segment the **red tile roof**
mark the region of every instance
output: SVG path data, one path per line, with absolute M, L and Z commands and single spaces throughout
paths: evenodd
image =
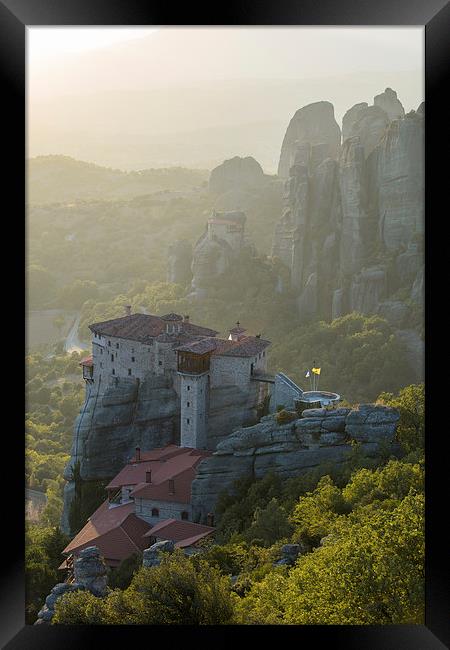
M 246 336 L 237 341 L 214 338 L 203 339 L 202 341 L 191 343 L 177 347 L 176 350 L 182 352 L 190 352 L 200 354 L 205 354 L 210 351 L 213 356 L 254 357 L 270 345 L 270 341 L 264 340 L 260 338 L 251 336 Z
M 144 550 L 147 544 L 143 536 L 150 528 L 150 524 L 141 519 L 134 514 L 134 502 L 121 505 L 110 507 L 107 499 L 93 514 L 83 528 L 66 547 L 63 551 L 64 554 L 76 553 L 89 546 L 96 545 L 107 563 L 118 563 L 136 552 Z
M 205 338 L 199 341 L 194 341 L 181 346 L 174 348 L 178 351 L 183 352 L 190 352 L 201 355 L 206 354 L 210 352 L 215 351 L 217 344 L 215 340 L 209 338 Z
M 131 315 L 96 323 L 89 325 L 89 329 L 94 332 L 109 336 L 134 340 L 145 343 L 165 332 L 166 326 L 166 322 L 162 317 L 146 314 L 135 313 Z M 182 322 L 182 332 L 185 337 L 194 336 L 205 336 L 212 337 L 218 334 L 217 331 L 187 322 Z M 166 315 L 165 318 L 172 315 Z
M 87 367 L 93 366 L 93 357 L 92 355 L 82 359 L 79 364 L 81 366 L 89 366 Z
M 204 458 L 211 455 L 211 452 L 189 448 L 184 448 L 170 445 L 165 448 L 153 450 L 149 452 L 140 452 L 141 460 L 137 462 L 133 459 L 118 473 L 105 488 L 109 490 L 116 490 L 124 486 L 135 486 L 131 494 L 134 497 L 180 503 L 190 503 L 191 497 L 191 485 L 196 475 L 197 467 Z M 151 470 L 151 483 L 146 483 L 146 473 Z M 174 493 L 170 491 L 169 480 L 174 480 Z
M 160 522 L 147 531 L 144 536 L 145 538 L 152 537 L 159 539 L 167 539 L 173 541 L 176 547 L 182 548 L 193 544 L 214 532 L 215 528 L 187 521 L 172 519 L 168 519 Z

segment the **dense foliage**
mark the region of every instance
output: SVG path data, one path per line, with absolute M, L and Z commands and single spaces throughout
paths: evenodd
M 83 402 L 84 396 L 84 387 L 81 381 L 79 363 L 82 356 L 78 353 L 48 357 L 36 353 L 26 356 L 26 417 L 25 421 L 26 443 L 26 486 L 46 493 L 48 501 L 42 516 L 42 522 L 55 526 L 59 524 L 62 509 L 63 471 L 68 461 L 72 438 L 73 424 Z
M 184 556 L 182 552 L 178 551 L 172 555 L 165 557 L 158 567 L 139 569 L 128 588 L 122 591 L 118 589 L 112 591 L 103 599 L 96 598 L 89 593 L 79 592 L 66 594 L 56 603 L 53 624 L 126 624 L 159 625 L 173 624 L 184 625 L 213 625 L 230 623 L 233 615 L 233 603 L 227 578 L 223 577 L 217 569 L 201 559 L 190 560 Z
M 398 428 L 405 455 L 401 458 L 387 457 L 377 459 L 365 457 L 357 445 L 346 463 L 339 465 L 324 465 L 286 481 L 273 472 L 256 481 L 249 477 L 236 482 L 231 492 L 222 494 L 216 509 L 218 520 L 216 541 L 206 540 L 199 555 L 185 557 L 181 551 L 165 556 L 159 568 L 141 568 L 142 555 L 132 556 L 108 576 L 110 590 L 105 598 L 97 598 L 86 591 L 65 594 L 56 605 L 55 624 L 386 624 L 424 623 L 424 468 L 421 436 L 410 435 L 414 431 L 424 432 L 424 387 L 412 385 L 393 395 L 382 394 L 379 399 L 395 404 L 401 415 Z M 33 526 L 28 529 L 27 580 L 27 607 L 31 619 L 42 605 L 44 597 L 57 580 L 55 574 L 66 539 L 55 529 Z M 300 553 L 294 566 L 278 565 L 282 545 L 286 543 L 299 543 Z
M 71 540 L 56 527 L 28 524 L 26 528 L 25 561 L 26 593 L 26 622 L 32 624 L 36 619 L 38 612 L 43 605 L 45 597 L 56 583 L 61 581 L 62 575 L 58 568 L 62 561 L 61 552 Z

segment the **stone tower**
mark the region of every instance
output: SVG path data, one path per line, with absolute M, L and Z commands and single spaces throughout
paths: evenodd
M 209 408 L 210 376 L 210 356 L 215 347 L 214 341 L 206 339 L 177 348 L 178 355 L 177 370 L 180 377 L 180 443 L 182 447 L 190 447 L 201 449 L 207 449 L 207 424 Z

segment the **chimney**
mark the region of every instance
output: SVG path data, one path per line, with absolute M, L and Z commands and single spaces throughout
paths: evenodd
M 183 319 L 183 322 L 188 323 L 189 323 L 189 317 L 190 319 L 189 315 L 185 315 Z
M 214 527 L 214 514 L 212 513 L 208 513 L 207 516 L 207 526 L 212 527 Z
M 174 481 L 173 479 L 169 479 L 169 494 L 174 494 L 175 492 L 175 486 Z
M 141 459 L 140 451 L 140 447 L 136 447 L 136 451 L 135 458 L 136 461 L 140 461 Z
M 145 476 L 145 482 L 147 483 L 151 483 L 151 469 L 150 471 L 146 471 Z
M 130 316 L 131 314 L 131 305 L 127 305 L 124 307 L 125 311 L 125 316 Z

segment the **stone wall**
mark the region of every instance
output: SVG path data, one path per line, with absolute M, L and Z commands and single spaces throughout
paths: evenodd
M 191 504 L 152 500 L 152 501 L 136 497 L 135 500 L 136 507 L 135 509 L 136 515 L 153 525 L 164 519 L 174 518 L 181 521 L 183 512 L 187 512 L 189 516 L 189 520 L 192 521 L 192 508 Z M 156 517 L 152 516 L 152 509 L 156 507 L 159 511 L 159 515 Z M 176 489 L 176 482 L 175 484 L 175 491 Z

